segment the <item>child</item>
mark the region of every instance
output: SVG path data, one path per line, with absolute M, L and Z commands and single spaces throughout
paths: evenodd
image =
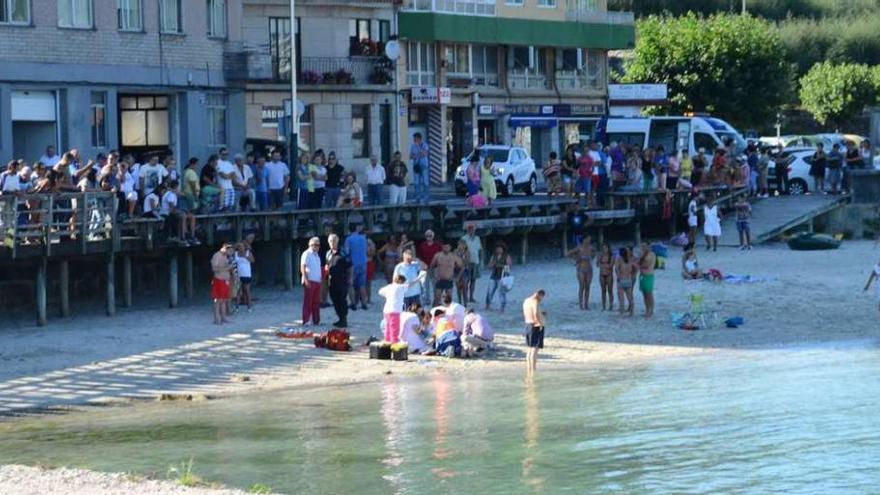
M 246 305 L 248 313 L 252 313 L 252 301 L 250 288 L 252 277 L 252 265 L 254 258 L 247 243 L 243 242 L 236 245 L 236 251 L 235 260 L 240 282 L 240 292 L 239 296 L 240 302 Z
M 741 196 L 735 205 L 736 213 L 736 223 L 739 234 L 740 242 L 740 250 L 745 250 L 749 251 L 752 249 L 750 237 L 750 228 L 749 221 L 751 214 L 751 207 L 746 197 L 745 196 Z
M 488 203 L 486 198 L 482 192 L 482 187 L 476 193 L 472 195 L 467 198 L 467 204 L 474 209 L 479 209 L 487 207 Z

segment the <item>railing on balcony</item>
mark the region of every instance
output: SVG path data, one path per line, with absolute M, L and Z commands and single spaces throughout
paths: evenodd
M 383 57 L 301 57 L 297 83 L 307 85 L 390 85 L 393 81 L 393 62 Z
M 271 79 L 272 75 L 272 61 L 267 47 L 263 47 L 241 43 L 229 43 L 224 52 L 224 76 L 230 80 L 239 81 Z
M 582 89 L 597 90 L 601 89 L 601 78 L 600 74 L 588 74 L 585 70 L 559 70 L 555 72 L 556 85 L 559 90 L 575 90 Z
M 496 12 L 495 4 L 495 0 L 405 0 L 404 5 L 404 10 L 428 12 L 437 12 L 458 14 L 475 15 L 494 16 Z
M 633 12 L 604 11 L 592 10 L 570 9 L 566 11 L 566 20 L 573 22 L 620 25 L 633 25 L 635 21 Z
M 545 74 L 537 73 L 533 71 L 523 70 L 511 70 L 507 75 L 509 89 L 550 89 L 549 81 Z

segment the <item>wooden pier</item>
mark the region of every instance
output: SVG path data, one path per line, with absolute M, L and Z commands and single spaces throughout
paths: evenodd
M 500 199 L 489 208 L 474 210 L 458 199 L 418 204 L 347 209 L 225 213 L 197 215 L 197 232 L 204 245 L 200 247 L 181 246 L 165 239 L 162 220 L 141 218 L 124 221 L 117 220 L 118 198 L 111 193 L 0 196 L 0 220 L 4 242 L 0 250 L 0 267 L 30 266 L 38 324 L 47 324 L 47 294 L 49 267 L 58 264 L 58 295 L 61 317 L 71 317 L 69 288 L 72 276 L 83 276 L 70 270 L 71 262 L 86 260 L 104 266 L 97 278 L 104 279 L 106 315 L 116 314 L 116 293 L 121 292 L 123 307 L 130 308 L 133 302 L 133 260 L 143 257 L 160 258 L 166 266 L 169 307 L 176 307 L 180 301 L 181 286 L 185 298 L 194 296 L 194 251 L 204 255 L 223 243 L 241 240 L 248 234 L 254 234 L 259 244 L 274 243 L 281 245 L 279 259 L 269 262 L 280 271 L 285 289 L 292 290 L 298 277 L 298 260 L 309 237 L 326 235 L 330 230 L 345 236 L 351 224 L 362 224 L 369 237 L 380 240 L 393 233 L 416 233 L 416 237 L 430 227 L 441 239 L 463 236 L 465 223 L 473 223 L 481 237 L 521 235 L 520 262 L 526 262 L 530 235 L 559 235 L 563 249 L 567 249 L 570 214 L 581 214 L 586 220 L 586 225 L 602 243 L 607 229 L 631 228 L 635 244 L 640 241 L 643 223 L 664 221 L 672 233 L 683 221 L 689 194 L 683 190 L 672 194 L 673 210 L 670 218 L 661 221 L 665 191 L 641 193 L 607 193 L 601 207 L 585 208 L 574 198 L 538 196 Z M 742 191 L 717 191 L 721 204 L 732 204 Z

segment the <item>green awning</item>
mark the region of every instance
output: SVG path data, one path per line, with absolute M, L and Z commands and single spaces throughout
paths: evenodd
M 426 42 L 444 41 L 448 42 L 532 46 L 567 47 L 603 49 L 609 50 L 633 48 L 635 39 L 635 26 L 629 25 L 522 19 L 481 16 L 470 16 L 429 12 L 400 12 L 399 17 L 399 28 L 400 36 L 403 40 Z

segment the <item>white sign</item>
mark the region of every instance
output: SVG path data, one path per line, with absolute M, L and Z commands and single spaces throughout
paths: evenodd
M 436 88 L 438 87 L 430 87 L 416 86 L 411 89 L 411 103 L 414 105 L 437 104 L 449 104 L 451 101 L 451 89 L 447 87 Z
M 668 96 L 667 84 L 608 84 L 608 96 L 609 100 L 622 101 L 666 100 Z
M 541 114 L 546 115 L 553 115 L 554 113 L 554 107 L 551 105 L 545 105 L 541 107 Z
M 478 108 L 478 114 L 483 115 L 489 115 L 493 114 L 494 110 L 494 106 L 492 105 L 480 105 Z

